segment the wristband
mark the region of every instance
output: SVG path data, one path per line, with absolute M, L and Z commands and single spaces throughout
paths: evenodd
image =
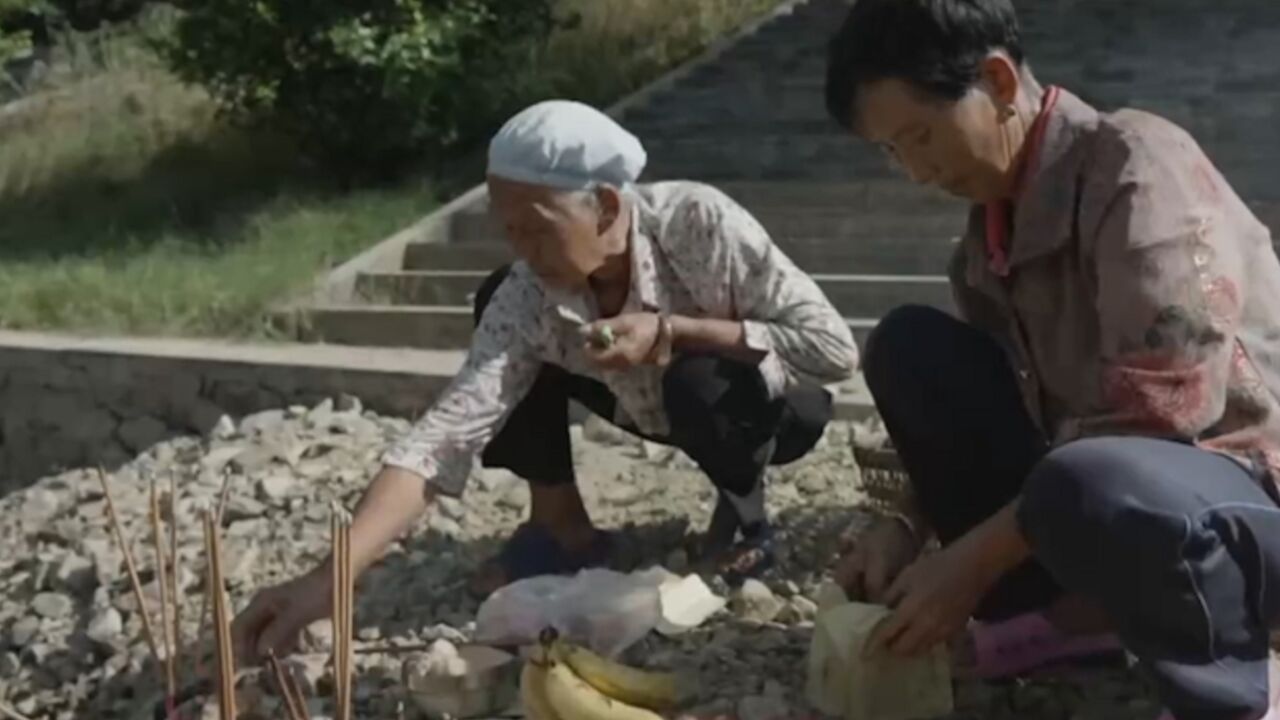
M 653 311 L 657 318 L 658 327 L 654 342 L 647 358 L 648 362 L 659 367 L 664 367 L 669 364 L 673 350 L 674 330 L 670 317 L 661 311 Z
M 917 544 L 924 545 L 924 540 L 915 523 L 906 514 L 896 511 L 885 512 L 885 516 L 902 524 Z

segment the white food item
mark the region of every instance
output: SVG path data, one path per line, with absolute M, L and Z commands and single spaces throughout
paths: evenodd
M 930 652 L 916 658 L 896 658 L 885 656 L 863 657 L 864 644 L 891 612 L 886 606 L 847 602 L 827 607 L 818 616 L 809 655 L 807 694 L 810 702 L 825 714 L 839 716 L 847 720 L 916 720 L 949 715 L 954 709 L 949 652 L 943 643 Z M 821 599 L 831 601 L 829 594 Z
M 431 718 L 467 718 L 490 714 L 505 709 L 514 701 L 519 666 L 515 655 L 483 645 L 469 645 L 458 648 L 441 639 L 434 644 L 425 655 L 406 661 L 402 670 L 404 684 L 417 706 Z
M 681 634 L 696 628 L 726 606 L 726 600 L 714 594 L 698 575 L 692 574 L 683 578 L 676 577 L 663 583 L 659 589 L 661 608 L 661 615 L 656 630 L 663 635 L 671 636 Z

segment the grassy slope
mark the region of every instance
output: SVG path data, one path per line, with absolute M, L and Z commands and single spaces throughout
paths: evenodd
M 420 177 L 399 187 L 334 193 L 279 140 L 246 135 L 220 123 L 208 98 L 199 90 L 181 86 L 131 39 L 111 38 L 68 48 L 72 71 L 52 81 L 50 90 L 33 98 L 21 112 L 0 113 L 0 298 L 0 325 L 13 328 L 48 328 L 86 332 L 254 337 L 265 332 L 259 317 L 266 305 L 431 210 L 443 192 L 432 188 L 466 186 L 477 178 L 456 176 L 444 184 Z M 604 104 L 643 84 L 747 19 L 776 4 L 776 0 L 564 0 L 565 10 L 581 12 L 581 25 L 556 37 L 521 80 L 531 100 L 556 94 Z

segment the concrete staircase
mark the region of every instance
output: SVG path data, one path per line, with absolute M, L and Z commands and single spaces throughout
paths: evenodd
M 789 256 L 818 280 L 862 341 L 880 316 L 895 305 L 914 301 L 950 309 L 950 294 L 943 275 L 956 236 L 964 229 L 965 204 L 897 177 L 877 150 L 846 136 L 825 117 L 822 98 L 826 38 L 838 27 L 850 5 L 844 0 L 810 0 L 798 3 L 621 113 L 620 121 L 641 137 L 650 153 L 648 180 L 680 178 L 711 181 L 750 208 Z M 1023 0 L 1018 2 L 1029 52 L 1041 80 L 1065 86 L 1101 107 L 1136 106 L 1162 114 L 1190 129 L 1254 209 L 1280 237 L 1280 39 L 1280 4 L 1272 0 L 1226 0 L 1208 5 L 1198 0 Z M 336 343 L 462 350 L 471 333 L 470 295 L 487 272 L 511 258 L 480 194 L 435 224 L 431 237 L 408 243 L 392 265 L 372 266 L 356 272 L 345 296 L 315 302 L 306 312 L 304 338 Z
M 962 210 L 950 200 L 904 189 L 896 183 L 812 187 L 814 194 L 796 193 L 807 185 L 787 185 L 789 192 L 776 196 L 774 183 L 727 183 L 720 186 L 753 209 L 780 247 L 803 268 L 813 274 L 861 337 L 874 323 L 874 319 L 902 302 L 925 301 L 949 308 L 950 292 L 943 277 L 937 274 L 945 264 Z M 489 271 L 512 257 L 482 207 L 455 214 L 448 243 L 411 243 L 405 248 L 402 270 L 364 272 L 356 278 L 356 294 L 362 304 L 316 309 L 314 317 L 326 339 L 377 345 L 395 322 L 394 336 L 403 344 L 436 349 L 459 347 L 470 335 L 472 319 L 468 309 L 472 292 Z M 858 213 L 880 213 L 873 222 L 858 221 Z M 898 204 L 898 211 L 883 211 Z

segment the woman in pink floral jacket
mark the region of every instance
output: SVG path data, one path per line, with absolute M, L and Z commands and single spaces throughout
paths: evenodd
M 910 654 L 961 636 L 971 671 L 986 676 L 1012 675 L 1049 660 L 1125 647 L 1149 670 L 1172 717 L 1252 720 L 1269 714 L 1268 635 L 1280 612 L 1280 267 L 1269 235 L 1186 131 L 1140 110 L 1101 113 L 1064 89 L 1040 86 L 1024 62 L 1017 21 L 1010 0 L 859 0 L 831 45 L 827 92 L 830 112 L 856 135 L 883 147 L 919 182 L 937 185 L 975 204 L 950 272 L 960 318 L 924 307 L 903 307 L 884 317 L 863 353 L 866 378 L 915 490 L 914 506 L 872 528 L 842 562 L 837 574 L 854 595 L 896 607 L 875 643 L 890 652 Z M 932 534 L 944 545 L 940 552 L 919 558 L 921 545 Z

